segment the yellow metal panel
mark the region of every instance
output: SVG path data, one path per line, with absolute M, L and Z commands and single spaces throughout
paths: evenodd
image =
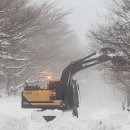
M 50 97 L 53 96 L 54 92 L 51 90 L 37 90 L 31 91 L 33 90 L 28 90 L 23 92 L 23 96 L 30 102 L 45 102 L 43 101 L 49 102 L 50 101 Z
M 31 103 L 34 107 L 35 105 L 38 106 L 42 106 L 40 105 L 47 106 L 61 106 L 62 104 L 62 100 L 54 100 L 54 102 L 52 103 Z
M 34 91 L 25 91 L 24 90 L 23 95 L 28 101 L 33 101 L 34 99 Z

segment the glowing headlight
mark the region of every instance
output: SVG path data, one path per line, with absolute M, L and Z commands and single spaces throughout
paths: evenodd
M 52 80 L 52 76 L 48 76 L 47 78 L 48 80 Z

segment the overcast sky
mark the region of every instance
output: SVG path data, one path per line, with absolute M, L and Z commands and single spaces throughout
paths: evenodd
M 67 17 L 67 20 L 68 22 L 77 34 L 79 38 L 81 44 L 87 44 L 86 36 L 85 36 L 88 30 L 91 26 L 92 24 L 96 23 L 97 20 L 99 22 L 100 20 L 98 16 L 100 15 L 101 16 L 105 13 L 106 9 L 105 11 L 105 1 L 107 0 L 49 0 L 52 1 L 57 1 L 60 7 L 63 7 L 65 10 L 72 9 L 72 13 Z M 39 2 L 41 1 L 43 0 L 39 0 Z M 36 1 L 38 0 L 34 0 Z
M 104 6 L 105 8 L 105 0 L 60 0 L 60 4 L 66 8 L 64 9 L 70 9 L 68 8 L 72 9 L 72 14 L 69 15 L 67 19 L 67 20 L 71 25 L 73 29 L 77 32 L 79 39 L 81 43 L 82 44 L 86 44 L 86 39 L 85 35 L 92 23 L 93 24 L 97 22 L 95 21 L 99 21 L 99 19 L 97 15 L 102 15 L 104 13 L 105 9 Z

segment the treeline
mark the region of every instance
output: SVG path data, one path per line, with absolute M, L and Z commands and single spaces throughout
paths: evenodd
M 64 65 L 73 58 L 77 55 L 76 48 L 78 42 L 77 38 L 75 34 L 70 28 L 70 27 L 66 22 L 66 17 L 71 11 L 63 11 L 63 9 L 58 7 L 56 2 L 44 1 L 39 5 L 31 1 L 27 0 L 0 0 L 0 90 L 5 89 L 8 94 L 11 94 L 11 88 L 16 88 L 22 84 L 26 81 L 34 81 L 41 80 L 45 73 L 52 72 L 58 73 L 62 70 Z M 71 49 L 74 48 L 76 49 Z
M 126 61 L 130 62 L 130 1 L 128 0 L 111 0 L 106 3 L 107 5 L 108 13 L 102 18 L 101 19 L 101 23 L 97 24 L 97 25 L 90 29 L 90 31 L 88 35 L 91 39 L 91 44 L 92 48 L 94 45 L 98 50 L 104 47 L 108 47 L 112 48 L 116 50 L 116 54 L 122 56 Z M 127 93 L 127 105 L 130 106 L 130 65 L 116 67 L 111 64 L 112 63 L 108 63 L 104 65 L 105 69 L 105 73 L 107 70 L 107 75 L 108 73 L 113 77 L 110 77 L 112 81 L 113 84 L 114 82 L 117 86 L 121 86 L 121 89 L 125 90 Z

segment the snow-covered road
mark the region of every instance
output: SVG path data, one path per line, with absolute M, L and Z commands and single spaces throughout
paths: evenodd
M 72 117 L 72 116 L 71 112 L 61 114 L 60 110 L 59 112 L 59 116 L 57 118 L 50 122 L 46 122 L 43 118 L 39 117 L 33 118 L 32 120 L 32 115 L 35 111 L 32 109 L 22 109 L 21 106 L 21 101 L 20 97 L 16 97 L 2 98 L 0 100 L 0 130 L 130 130 L 130 114 L 122 110 L 121 103 L 124 97 L 123 98 L 122 94 L 123 93 L 118 90 L 115 91 L 117 92 L 113 92 L 113 87 L 109 87 L 111 86 L 105 84 L 105 83 L 102 79 L 102 74 L 96 71 L 87 71 L 86 75 L 84 71 L 75 76 L 79 81 L 80 88 L 81 92 L 81 103 L 79 109 L 79 118 Z

